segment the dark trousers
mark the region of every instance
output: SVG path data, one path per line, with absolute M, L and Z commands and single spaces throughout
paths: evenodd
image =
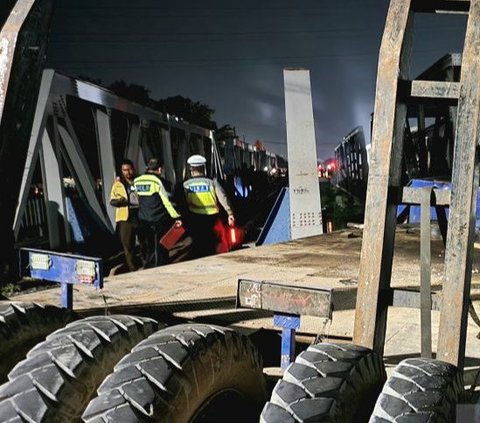
M 190 213 L 188 228 L 191 235 L 193 243 L 192 248 L 192 253 L 193 259 L 215 254 L 219 252 L 225 252 L 218 249 L 219 246 L 223 245 L 224 231 L 222 233 L 223 225 L 220 224 L 221 222 L 220 214 L 210 215 L 202 215 Z
M 138 268 L 136 263 L 135 256 L 135 238 L 136 234 L 137 224 L 129 221 L 121 221 L 117 223 L 117 232 L 123 248 L 125 259 L 125 263 L 129 271 L 134 271 Z
M 140 233 L 142 252 L 142 257 L 144 268 L 151 268 L 163 265 L 168 263 L 169 256 L 169 252 L 160 244 L 160 240 L 170 228 L 174 221 L 167 220 L 160 222 L 153 223 L 151 222 L 141 222 L 140 229 Z

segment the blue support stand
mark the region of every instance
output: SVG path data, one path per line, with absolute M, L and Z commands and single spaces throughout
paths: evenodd
M 90 257 L 35 249 L 22 248 L 20 251 L 20 277 L 27 276 L 32 278 L 54 283 L 61 283 L 61 307 L 69 309 L 73 309 L 73 285 L 78 284 L 94 287 L 98 289 L 103 289 L 103 267 L 101 258 Z
M 65 283 L 61 283 L 61 306 L 62 308 L 73 309 L 73 285 L 71 284 Z
M 300 326 L 300 316 L 296 315 L 282 314 L 274 314 L 273 322 L 275 326 L 282 328 L 281 357 L 281 367 L 283 371 L 294 361 L 295 349 L 295 335 L 296 331 Z

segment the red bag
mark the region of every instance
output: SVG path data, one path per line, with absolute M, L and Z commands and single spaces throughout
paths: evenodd
M 166 249 L 168 250 L 174 247 L 175 245 L 183 235 L 185 233 L 185 229 L 181 226 L 176 226 L 178 225 L 174 224 L 159 241 L 162 246 Z
M 228 252 L 229 250 L 228 235 L 227 237 L 226 229 L 223 223 L 222 219 L 218 218 L 213 227 L 213 231 L 214 231 L 217 243 L 216 244 L 216 253 L 219 254 Z

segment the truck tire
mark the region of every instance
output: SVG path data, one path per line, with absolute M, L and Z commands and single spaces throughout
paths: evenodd
M 16 365 L 8 375 L 9 381 L 0 387 L 0 421 L 22 421 L 39 423 L 44 422 L 67 422 L 78 421 L 85 407 L 104 377 L 110 373 L 117 361 L 130 351 L 133 346 L 157 330 L 157 322 L 147 318 L 121 315 L 95 316 L 74 322 L 48 336 L 46 340 L 29 351 L 26 359 Z
M 393 373 L 388 379 L 376 403 L 370 422 L 374 423 L 395 422 L 413 422 L 446 423 L 455 421 L 456 403 L 462 400 L 464 392 L 461 372 L 453 365 L 437 360 L 425 358 L 405 359 L 397 365 Z
M 70 322 L 77 320 L 78 316 L 73 311 L 53 306 L 44 306 L 33 303 L 23 303 L 1 302 L 0 305 L 0 384 L 6 382 L 8 372 L 20 361 L 25 358 L 27 352 L 40 341 L 44 340 L 46 336 Z
M 262 412 L 260 422 L 264 423 L 329 422 L 356 423 L 368 421 L 379 393 L 386 378 L 383 362 L 379 355 L 366 348 L 348 344 L 336 344 L 323 343 L 310 346 L 306 351 L 299 354 L 297 358 L 285 371 L 283 378 L 274 387 L 270 401 L 265 406 Z
M 260 355 L 248 338 L 232 330 L 212 325 L 196 324 L 184 324 L 158 331 L 133 349 L 131 354 L 122 359 L 115 367 L 115 371 L 107 377 L 98 390 L 99 396 L 91 401 L 82 417 L 85 422 L 142 422 L 197 423 L 244 422 L 258 421 L 261 408 L 266 400 L 266 385 L 263 375 Z

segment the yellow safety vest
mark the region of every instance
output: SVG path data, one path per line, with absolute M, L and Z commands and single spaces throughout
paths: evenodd
M 134 184 L 139 200 L 139 219 L 147 221 L 157 221 L 164 213 L 165 209 L 172 219 L 178 219 L 180 216 L 170 201 L 167 193 L 160 179 L 156 174 L 146 173 L 134 179 Z
M 220 210 L 219 209 L 217 198 L 213 184 L 213 181 L 207 178 L 200 177 L 189 179 L 183 183 L 188 207 L 190 211 L 195 214 L 206 215 L 211 215 L 218 214 Z

